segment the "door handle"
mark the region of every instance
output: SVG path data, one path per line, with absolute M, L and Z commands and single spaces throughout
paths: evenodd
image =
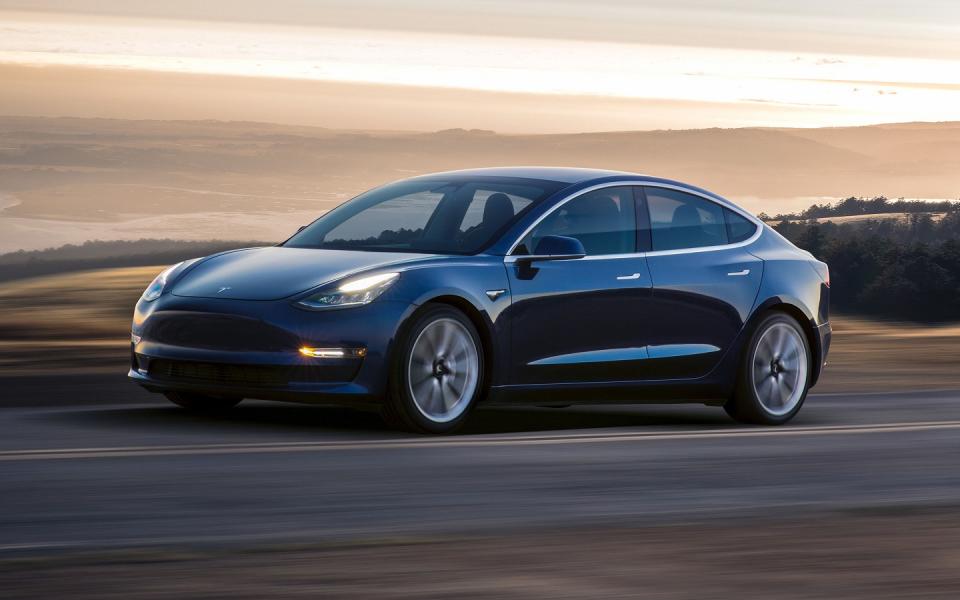
M 728 272 L 727 275 L 730 276 L 745 276 L 749 274 L 750 273 L 750 269 L 743 269 L 743 270 L 736 272 Z
M 616 279 L 621 281 L 626 280 L 636 280 L 640 278 L 640 273 L 634 273 L 631 275 L 619 276 L 618 275 Z

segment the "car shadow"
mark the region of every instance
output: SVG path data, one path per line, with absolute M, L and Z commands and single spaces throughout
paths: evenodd
M 173 430 L 187 434 L 208 432 L 212 433 L 303 434 L 334 433 L 349 437 L 375 434 L 379 437 L 403 437 L 409 434 L 390 429 L 375 412 L 341 408 L 279 403 L 246 402 L 233 409 L 219 414 L 198 414 L 172 406 L 128 406 L 62 413 L 47 414 L 44 418 L 63 419 L 90 426 L 119 428 L 125 431 L 155 432 Z M 728 427 L 734 424 L 721 409 L 690 405 L 576 406 L 565 408 L 519 407 L 486 407 L 475 411 L 462 429 L 456 435 L 523 433 L 565 430 L 643 427 L 701 427 L 705 428 Z
M 86 424 L 122 428 L 127 431 L 157 432 L 163 430 L 174 430 L 188 434 L 201 432 L 222 433 L 288 434 L 292 433 L 315 434 L 319 432 L 369 433 L 390 434 L 391 431 L 376 413 L 350 409 L 279 403 L 245 403 L 233 409 L 220 413 L 197 413 L 173 406 L 141 406 L 113 407 L 58 416 L 76 422 L 80 421 Z
M 459 434 L 495 434 L 577 429 L 591 429 L 637 427 L 674 427 L 681 426 L 704 427 L 731 426 L 733 422 L 722 409 L 685 405 L 652 405 L 606 406 L 574 406 L 562 408 L 528 407 L 491 407 L 475 411 Z

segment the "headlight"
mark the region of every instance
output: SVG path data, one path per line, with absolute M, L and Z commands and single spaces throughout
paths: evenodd
M 399 272 L 383 273 L 347 280 L 331 288 L 325 289 L 298 302 L 300 305 L 310 308 L 335 308 L 356 306 L 368 304 L 385 292 L 399 277 Z
M 149 302 L 157 299 L 162 293 L 166 284 L 168 277 L 174 270 L 183 265 L 185 261 L 183 261 L 169 267 L 156 276 L 149 286 L 146 288 L 141 297 L 145 301 Z

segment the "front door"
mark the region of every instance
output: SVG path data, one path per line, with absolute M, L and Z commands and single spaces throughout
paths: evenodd
M 507 267 L 513 301 L 509 311 L 512 340 L 512 384 L 630 381 L 639 379 L 646 359 L 647 304 L 651 295 L 651 282 L 645 259 L 637 250 L 636 220 L 638 201 L 631 186 L 598 189 L 574 198 L 553 211 L 522 240 L 513 254 L 535 253 L 537 241 L 548 234 L 578 238 L 584 246 L 587 256 L 581 259 L 537 262 L 532 265 L 507 262 Z

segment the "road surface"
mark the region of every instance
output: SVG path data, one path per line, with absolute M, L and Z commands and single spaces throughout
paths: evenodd
M 290 404 L 245 402 L 225 417 L 197 417 L 116 379 L 77 389 L 88 396 L 94 388 L 108 404 L 72 404 L 62 388 L 53 399 L 31 385 L 7 385 L 0 417 L 0 554 L 192 544 L 233 546 L 252 543 L 375 539 L 583 527 L 636 527 L 691 523 L 740 523 L 851 511 L 949 509 L 960 504 L 960 392 L 812 395 L 796 420 L 778 429 L 734 425 L 720 409 L 697 406 L 625 406 L 487 410 L 478 412 L 466 433 L 449 437 L 414 436 L 386 430 L 373 415 Z

